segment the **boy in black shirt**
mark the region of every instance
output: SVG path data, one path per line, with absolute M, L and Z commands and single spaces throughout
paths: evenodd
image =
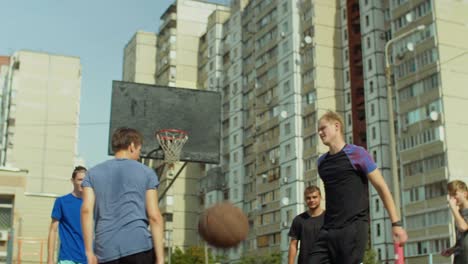
M 319 120 L 318 133 L 324 145 L 329 146 L 329 151 L 320 157 L 318 161 L 318 172 L 324 183 L 326 196 L 326 207 L 324 225 L 320 231 L 317 240 L 309 257 L 307 263 L 313 264 L 324 263 L 349 264 L 362 263 L 365 249 L 367 244 L 369 227 L 368 220 L 369 201 L 368 196 L 368 182 L 370 181 L 378 193 L 386 208 L 392 224 L 392 231 L 395 244 L 402 246 L 407 240 L 407 235 L 401 224 L 392 196 L 382 175 L 369 154 L 364 148 L 351 144 L 347 144 L 344 140 L 344 128 L 341 116 L 334 112 L 328 111 Z
M 298 215 L 294 218 L 288 235 L 291 237 L 289 249 L 288 264 L 294 264 L 298 248 L 298 241 L 300 241 L 300 249 L 297 264 L 306 264 L 307 256 L 309 254 L 316 239 L 319 231 L 323 224 L 324 216 L 324 211 L 321 207 L 321 190 L 316 186 L 308 186 L 304 192 L 304 199 L 308 208 L 308 210 Z

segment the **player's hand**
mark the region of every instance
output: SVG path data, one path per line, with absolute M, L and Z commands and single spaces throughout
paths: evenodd
M 393 238 L 394 242 L 402 246 L 405 244 L 408 238 L 406 231 L 400 226 L 395 226 L 393 227 L 392 228 Z
M 455 198 L 450 196 L 447 196 L 448 201 L 449 205 L 452 210 L 458 211 L 459 209 L 457 205 L 457 202 Z
M 450 248 L 443 250 L 441 253 L 442 256 L 446 257 L 450 257 L 454 252 L 454 248 Z
M 97 258 L 93 252 L 88 253 L 87 251 L 86 255 L 87 259 L 87 263 L 90 264 L 98 264 L 98 262 Z

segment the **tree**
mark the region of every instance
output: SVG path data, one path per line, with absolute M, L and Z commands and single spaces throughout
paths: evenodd
M 174 264 L 205 264 L 205 254 L 204 247 L 200 246 L 193 246 L 184 251 L 177 247 L 176 248 L 173 253 L 171 257 L 171 263 Z M 208 263 L 210 264 L 214 264 L 220 261 L 221 257 L 218 256 L 214 257 L 211 253 L 211 251 L 208 251 Z
M 374 250 L 372 248 L 368 247 L 365 252 L 364 257 L 363 264 L 378 264 L 377 260 L 376 259 L 376 254 Z
M 239 262 L 236 263 L 239 264 L 281 264 L 281 253 L 277 252 L 276 252 L 266 255 L 259 256 L 255 255 L 245 256 L 241 258 Z

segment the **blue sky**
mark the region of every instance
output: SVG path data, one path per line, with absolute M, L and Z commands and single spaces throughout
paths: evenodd
M 79 136 L 79 155 L 85 159 L 87 166 L 91 166 L 107 159 L 108 126 L 110 111 L 110 96 L 112 80 L 121 80 L 123 51 L 125 45 L 137 30 L 157 32 L 160 22 L 160 16 L 174 0 L 82 0 L 78 1 L 66 0 L 0 0 L 1 13 L 0 18 L 0 55 L 11 55 L 16 51 L 24 49 L 80 57 L 82 66 L 81 108 Z M 228 1 L 217 1 L 226 3 Z

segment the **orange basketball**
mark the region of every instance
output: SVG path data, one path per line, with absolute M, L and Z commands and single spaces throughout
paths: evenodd
M 242 241 L 246 239 L 249 229 L 248 219 L 241 209 L 228 202 L 224 202 L 222 203 L 218 203 L 204 211 L 200 217 L 198 227 L 199 233 L 203 239 L 213 246 L 221 248 L 228 248 L 236 246 Z

